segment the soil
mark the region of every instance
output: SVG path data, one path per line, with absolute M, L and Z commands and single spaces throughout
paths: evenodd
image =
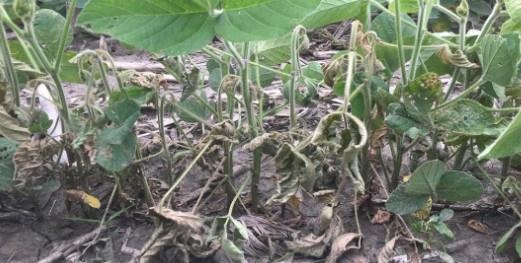
M 408 233 L 394 216 L 380 224 L 371 222 L 376 212 L 384 207 L 378 200 L 383 196 L 377 191 L 360 205 L 358 212 L 363 238 L 361 249 L 349 249 L 338 258 L 336 262 L 377 262 L 378 255 L 387 242 L 397 235 L 404 236 L 398 241 L 392 258 L 394 262 L 426 262 L 446 262 L 438 255 L 449 254 L 457 262 L 516 262 L 511 244 L 501 255 L 494 252 L 496 241 L 518 221 L 509 211 L 466 209 L 456 210 L 454 218 L 447 223 L 455 236 L 454 241 L 435 234 L 413 233 L 417 239 L 428 241 L 430 248 L 422 247 L 422 242 L 411 242 L 406 240 Z M 0 194 L 0 262 L 37 262 L 46 258 L 60 246 L 73 244 L 79 237 L 97 230 L 103 210 L 95 210 L 67 200 L 64 196 L 65 186 L 58 186 L 55 190 L 45 194 L 28 195 L 21 193 Z M 154 232 L 157 222 L 148 209 L 142 192 L 137 178 L 131 172 L 122 179 L 127 184 L 123 192 L 129 196 L 119 195 L 109 210 L 109 216 L 116 215 L 100 233 L 95 244 L 83 243 L 68 253 L 66 258 L 60 258 L 53 262 L 132 262 Z M 240 204 L 233 215 L 248 226 L 262 228 L 268 232 L 263 234 L 255 231 L 256 240 L 260 240 L 261 246 L 248 245 L 246 251 L 248 262 L 275 262 L 271 251 L 284 246 L 285 242 L 314 231 L 324 205 L 306 199 L 298 208 L 275 206 L 267 207 L 261 212 L 255 212 L 249 207 L 250 199 L 247 189 L 241 198 L 247 210 Z M 216 178 L 215 182 L 219 181 L 222 173 L 215 174 L 221 160 L 209 157 L 199 167 L 193 169 L 174 196 L 172 206 L 174 210 L 188 211 L 192 209 L 209 178 Z M 175 244 L 165 247 L 151 262 L 232 262 L 219 248 L 202 259 L 184 253 Z M 160 149 L 153 136 L 157 133 L 157 124 L 154 118 L 155 109 L 144 109 L 145 116 L 141 118 L 136 128 L 142 145 L 147 145 L 146 152 L 152 153 Z M 154 192 L 156 198 L 166 191 L 165 162 L 156 158 L 144 163 L 143 171 Z M 147 53 L 124 48 L 115 41 L 108 39 L 108 49 L 116 61 L 135 62 L 150 64 L 155 63 Z M 216 190 L 199 212 L 207 219 L 226 214 L 226 196 L 222 188 L 216 188 L 216 183 L 211 186 Z M 263 158 L 260 192 L 264 201 L 275 191 L 273 180 L 276 176 L 273 159 Z M 102 200 L 102 208 L 106 207 L 113 186 L 99 174 L 93 174 L 90 184 L 94 195 Z M 305 118 L 308 129 L 313 129 L 321 118 L 330 108 L 331 103 L 325 100 L 312 107 L 300 110 L 306 112 Z M 240 185 L 247 175 L 251 154 L 239 148 L 236 152 L 236 185 Z M 287 117 L 283 112 L 267 119 L 265 129 L 274 130 L 287 128 Z M 70 105 L 77 105 L 82 102 L 84 86 L 79 85 L 66 85 Z M 277 262 L 326 262 L 328 247 L 321 257 L 310 257 L 299 253 Z M 79 35 L 76 39 L 73 49 L 97 48 L 98 41 L 89 35 Z M 355 216 L 349 211 L 348 217 L 343 217 L 342 227 L 348 232 L 356 232 Z M 199 126 L 192 124 L 183 124 L 185 129 L 193 131 L 191 136 L 198 137 L 202 132 Z M 475 220 L 485 227 L 483 232 L 478 232 L 468 226 L 470 220 Z M 199 55 L 193 58 L 197 66 L 204 70 L 206 57 Z M 176 129 L 169 129 L 167 133 L 173 141 L 177 141 Z M 482 201 L 497 197 L 490 190 Z M 170 83 L 169 90 L 181 92 L 174 83 Z M 281 93 L 274 92 L 275 100 L 280 100 Z M 181 163 L 177 170 L 182 171 L 186 161 Z M 55 178 L 60 175 L 49 173 L 49 178 Z M 435 208 L 432 213 L 437 213 L 440 208 Z M 334 209 L 345 209 L 343 205 Z M 378 190 L 378 183 L 374 183 Z

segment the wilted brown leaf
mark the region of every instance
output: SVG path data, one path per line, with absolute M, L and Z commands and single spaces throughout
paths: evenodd
M 155 214 L 163 218 L 174 222 L 178 225 L 184 227 L 189 228 L 197 232 L 201 232 L 204 227 L 203 220 L 198 215 L 188 212 L 173 211 L 172 209 L 155 207 L 151 209 Z
M 467 226 L 473 230 L 480 233 L 485 234 L 487 234 L 488 230 L 487 226 L 477 220 L 473 219 L 471 219 L 467 222 Z
M 390 262 L 391 259 L 395 253 L 394 250 L 395 245 L 396 241 L 400 238 L 400 236 L 396 236 L 385 244 L 385 245 L 379 253 L 378 256 L 378 263 L 386 263 Z
M 330 254 L 326 260 L 326 263 L 333 263 L 337 262 L 337 259 L 345 252 L 351 249 L 355 249 L 355 246 L 348 246 L 350 243 L 357 239 L 362 237 L 357 233 L 346 233 L 339 236 L 334 240 L 332 245 Z
M 65 195 L 67 200 L 74 202 L 81 202 L 86 204 L 93 208 L 99 209 L 101 206 L 100 200 L 96 197 L 89 194 L 80 190 L 70 189 L 65 191 Z
M 391 218 L 391 213 L 381 209 L 378 209 L 376 213 L 371 220 L 371 223 L 374 224 L 383 224 L 389 222 Z

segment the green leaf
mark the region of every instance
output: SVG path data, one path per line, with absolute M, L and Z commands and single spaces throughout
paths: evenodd
M 132 100 L 138 105 L 142 105 L 150 103 L 156 94 L 154 90 L 148 88 L 142 87 L 133 86 L 124 89 L 124 91 L 118 90 L 113 91 L 110 97 L 109 104 L 113 104 L 120 101 L 124 100 L 127 98 Z
M 520 31 L 521 31 L 521 22 L 517 22 L 510 18 L 502 24 L 501 29 L 501 33 L 505 34 L 508 33 L 516 33 Z
M 518 223 L 508 230 L 498 241 L 496 245 L 495 252 L 497 253 L 501 253 L 505 248 L 509 240 L 513 235 L 518 228 L 521 227 L 521 222 L 519 223 Z M 517 242 L 516 240 L 516 244 L 517 246 Z
M 230 240 L 226 238 L 222 238 L 224 239 L 221 239 L 222 247 L 225 252 L 231 259 L 236 261 L 245 262 L 244 252 Z
M 246 240 L 248 239 L 248 232 L 246 226 L 239 221 L 232 217 L 230 217 L 232 223 L 235 225 L 236 229 L 236 230 L 239 234 L 241 238 L 241 239 Z
M 521 259 L 521 236 L 518 236 L 516 240 L 515 247 L 516 253 L 517 251 L 518 257 L 520 257 Z
M 185 99 L 184 101 L 178 102 L 181 107 L 202 119 L 206 120 L 210 117 L 211 113 L 204 102 L 209 103 L 204 91 L 200 91 L 198 96 L 191 96 Z M 198 119 L 183 111 L 178 111 L 177 113 L 182 120 L 188 122 L 198 122 Z
M 448 227 L 444 222 L 440 221 L 436 222 L 433 222 L 432 224 L 434 228 L 435 228 L 437 232 L 450 239 L 454 239 L 454 234 Z
M 440 212 L 439 217 L 442 222 L 447 221 L 451 219 L 454 215 L 454 211 L 451 209 L 442 209 Z
M 406 110 L 404 105 L 400 103 L 392 103 L 388 105 L 388 111 L 389 113 L 385 120 L 389 128 L 390 128 L 401 134 L 406 134 L 410 135 L 415 134 L 418 136 L 423 136 L 427 134 L 429 130 L 424 124 L 410 116 Z M 416 138 L 416 136 L 411 136 L 411 138 Z
M 449 171 L 444 174 L 443 175 L 436 189 L 437 197 L 440 199 L 451 202 L 461 202 L 470 201 L 478 199 L 481 195 L 483 191 L 483 187 L 480 181 L 467 172 L 452 170 L 454 171 Z
M 154 52 L 160 52 L 171 55 L 177 55 L 200 49 L 210 42 L 217 35 L 229 41 L 239 42 L 271 39 L 283 36 L 288 33 L 319 5 L 320 0 L 261 0 L 225 1 L 222 9 L 211 9 L 193 1 L 173 1 L 151 0 L 147 1 L 135 0 L 91 0 L 84 9 L 79 18 L 79 23 L 89 27 L 96 32 L 109 34 L 125 43 Z
M 506 0 L 504 1 L 507 12 L 513 21 L 517 23 L 521 23 L 521 0 Z
M 52 125 L 53 121 L 49 119 L 49 117 L 45 112 L 36 110 L 33 113 L 32 119 L 31 123 L 29 127 L 29 131 L 32 133 L 43 133 L 43 134 L 47 133 L 47 131 Z
M 12 181 L 15 170 L 15 167 L 13 161 L 13 156 L 16 151 L 18 144 L 17 142 L 6 138 L 0 138 L 0 191 L 4 191 L 12 185 Z
M 136 118 L 131 121 L 132 123 L 136 120 L 139 115 L 140 110 L 140 106 L 134 101 L 130 99 L 126 99 L 110 104 L 105 111 L 105 113 L 108 119 L 118 126 L 122 125 L 131 118 Z
M 496 121 L 493 113 L 488 109 L 476 101 L 465 99 L 464 100 L 460 100 L 447 106 L 435 111 L 434 114 L 435 124 L 451 132 L 462 135 L 473 136 L 485 135 L 496 136 L 502 131 L 500 129 L 495 127 Z
M 428 200 L 430 196 L 428 195 L 413 195 L 405 193 L 405 185 L 399 185 L 391 194 L 386 204 L 386 209 L 389 211 L 399 215 L 403 215 L 413 213 L 421 209 L 426 205 Z
M 121 127 L 117 128 L 106 128 L 97 134 L 96 139 L 96 163 L 105 169 L 110 172 L 119 172 L 126 168 L 134 159 L 137 147 L 137 139 L 134 133 L 127 127 Z
M 417 0 L 399 0 L 400 2 L 400 9 L 401 13 L 417 13 L 419 9 Z M 396 0 L 390 0 L 389 3 L 389 10 L 393 12 L 394 14 L 395 10 L 395 5 L 394 1 Z
M 396 43 L 397 41 L 396 37 L 395 22 L 395 17 L 385 12 L 383 12 L 373 19 L 371 26 L 372 26 L 372 30 L 376 32 L 378 36 L 382 41 L 390 43 Z M 408 16 L 404 15 L 402 17 L 402 35 L 405 41 L 406 40 L 404 44 L 412 44 L 416 33 L 415 27 L 411 25 L 403 22 L 406 21 L 411 22 L 412 24 L 416 23 Z
M 521 152 L 521 140 L 518 139 L 521 138 L 521 112 L 519 112 L 497 139 L 484 150 L 478 157 L 480 159 L 487 159 L 508 157 Z
M 502 86 L 506 86 L 510 84 L 515 75 L 520 56 L 520 36 L 517 34 L 510 34 L 505 36 L 493 35 L 487 35 L 483 38 L 479 54 L 483 71 L 483 75 L 485 79 Z
M 315 28 L 324 26 L 333 23 L 338 22 L 356 17 L 361 15 L 365 12 L 367 4 L 367 0 L 322 0 L 317 8 L 310 14 L 306 17 L 302 23 L 306 28 Z
M 406 185 L 405 191 L 407 194 L 418 195 L 429 195 L 436 191 L 436 187 L 440 181 L 443 175 L 448 169 L 447 165 L 445 163 L 438 160 L 434 160 L 425 162 L 414 171 L 410 179 Z
M 52 10 L 46 9 L 41 9 L 36 11 L 34 19 L 34 28 L 39 44 L 41 45 L 48 57 L 54 59 L 58 51 L 60 38 L 65 26 L 65 18 L 60 14 Z M 66 38 L 65 47 L 71 44 L 73 39 L 73 33 L 70 29 Z

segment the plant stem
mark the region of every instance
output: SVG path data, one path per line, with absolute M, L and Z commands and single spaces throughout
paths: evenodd
M 159 206 L 160 212 L 164 206 L 165 202 L 169 199 L 175 189 L 180 183 L 188 174 L 202 157 L 212 144 L 214 140 L 209 140 L 197 155 L 183 172 L 177 179 L 167 192 L 164 195 L 160 201 Z
M 521 219 L 521 214 L 517 208 L 510 200 L 496 183 L 487 171 L 485 171 L 483 167 L 479 164 L 479 161 L 474 158 L 473 159 L 476 165 L 482 174 L 485 175 L 496 191 L 511 207 L 517 216 Z
M 381 11 L 386 13 L 394 17 L 395 17 L 395 13 L 394 13 L 384 6 L 377 1 L 379 0 L 369 0 L 369 3 Z M 426 32 L 426 35 L 442 42 L 450 46 L 451 47 L 458 47 L 458 45 L 444 38 L 430 32 Z M 402 20 L 404 24 L 409 25 L 407 26 L 417 27 L 417 25 L 407 20 Z
M 418 0 L 418 3 L 420 10 L 418 18 L 418 23 L 413 52 L 412 51 L 411 65 L 409 77 L 409 81 L 416 79 L 417 66 L 421 52 L 423 42 L 426 30 L 427 24 L 432 8 L 432 1 L 427 1 L 426 6 L 423 0 Z
M 296 101 L 295 94 L 298 87 L 299 81 L 302 75 L 302 70 L 300 65 L 299 54 L 299 39 L 302 35 L 306 33 L 306 29 L 302 26 L 298 25 L 293 31 L 291 38 L 291 42 L 290 46 L 291 52 L 291 61 L 293 69 L 291 75 L 290 85 L 289 90 L 289 97 L 290 119 L 290 130 L 296 129 L 297 125 L 297 120 L 295 107 Z
M 71 2 L 67 12 L 65 24 L 59 40 L 58 51 L 57 49 L 56 60 L 54 65 L 54 69 L 56 72 L 60 72 L 61 68 L 61 63 L 65 48 L 65 43 L 67 39 L 71 25 L 72 21 L 76 8 L 77 4 L 77 0 L 71 0 Z
M 156 101 L 157 105 L 159 109 L 157 119 L 158 117 L 158 123 L 161 141 L 164 157 L 166 161 L 167 165 L 167 169 L 168 183 L 172 185 L 173 179 L 172 173 L 173 171 L 173 167 L 172 160 L 169 148 L 167 143 L 166 138 L 164 123 L 164 115 L 166 102 L 166 98 L 164 96 L 160 98 L 161 99 L 157 98 Z M 160 96 L 156 95 L 156 97 Z
M 483 78 L 481 78 L 473 84 L 468 88 L 453 99 L 449 101 L 447 101 L 438 106 L 436 109 L 440 109 L 452 104 L 466 97 L 471 93 L 475 91 L 485 82 Z
M 399 0 L 395 0 L 394 2 L 395 6 L 395 26 L 396 36 L 398 48 L 398 61 L 400 65 L 401 74 L 402 74 L 401 78 L 401 82 L 403 85 L 407 85 L 408 81 L 406 67 L 405 63 L 405 59 L 404 44 L 403 39 L 402 24 L 401 13 L 400 9 L 401 9 L 400 5 L 401 5 Z
M 489 32 L 492 27 L 492 26 L 498 17 L 500 13 L 503 6 L 503 0 L 496 0 L 496 2 L 494 6 L 492 11 L 483 25 L 483 26 L 478 36 L 475 40 L 473 45 L 467 50 L 472 51 L 479 47 L 479 45 L 481 42 L 484 36 Z
M 354 72 L 356 60 L 356 52 L 357 36 L 360 25 L 360 22 L 354 21 L 351 26 L 351 32 L 349 48 L 348 55 L 348 66 L 346 74 L 346 79 L 344 89 L 344 95 L 343 112 L 348 114 L 351 95 L 351 89 L 354 77 Z
M 394 160 L 394 167 L 391 180 L 391 188 L 389 189 L 393 189 L 397 187 L 399 183 L 400 179 L 401 169 L 403 157 L 403 148 L 402 143 L 403 145 L 403 139 L 401 135 L 397 134 L 396 135 L 396 146 Z
M 8 80 L 12 95 L 16 106 L 20 106 L 20 89 L 16 72 L 13 62 L 11 58 L 11 54 L 5 30 L 4 23 L 0 20 L 0 48 L 1 56 L 3 59 L 4 65 L 6 69 L 7 80 Z

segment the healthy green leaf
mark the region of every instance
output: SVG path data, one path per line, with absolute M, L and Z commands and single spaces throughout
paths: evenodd
M 405 191 L 406 188 L 405 185 L 400 185 L 392 192 L 386 204 L 386 209 L 389 211 L 399 215 L 403 215 L 413 213 L 421 209 L 426 205 L 428 200 L 430 196 L 428 195 L 415 195 L 407 194 Z
M 521 152 L 521 140 L 518 139 L 521 137 L 521 112 L 519 112 L 512 121 L 496 140 L 485 149 L 478 157 L 480 159 L 487 159 L 508 157 Z
M 49 119 L 49 116 L 44 112 L 35 110 L 32 115 L 33 115 L 32 118 L 31 123 L 29 127 L 29 131 L 34 134 L 35 133 L 40 133 L 45 134 L 47 131 L 52 125 L 53 121 Z
M 126 99 L 110 104 L 105 111 L 105 113 L 108 119 L 118 126 L 122 125 L 131 118 L 139 116 L 140 106 L 133 100 L 125 98 Z M 132 122 L 138 119 L 136 117 Z
M 518 228 L 521 227 L 521 222 L 519 223 L 518 223 L 508 230 L 498 241 L 496 245 L 495 252 L 497 253 L 501 253 L 505 248 L 509 240 L 513 235 Z
M 110 97 L 109 104 L 113 104 L 121 101 L 127 98 L 132 100 L 138 105 L 142 105 L 150 103 L 154 97 L 155 93 L 154 90 L 148 88 L 142 87 L 133 86 L 124 89 L 124 91 L 118 90 L 113 91 Z
M 222 238 L 221 240 L 222 246 L 225 252 L 229 257 L 235 261 L 244 262 L 245 262 L 244 253 L 242 249 L 241 249 L 230 240 L 226 238 Z
M 126 127 L 120 127 L 118 128 L 105 128 L 96 136 L 96 163 L 105 169 L 110 172 L 119 172 L 126 168 L 134 159 L 137 147 L 137 139 L 134 133 Z
M 510 84 L 515 75 L 521 54 L 520 53 L 520 36 L 516 34 L 503 35 L 505 36 L 493 35 L 487 35 L 483 38 L 479 54 L 484 78 L 499 85 L 506 86 Z
M 322 0 L 319 5 L 311 14 L 306 17 L 302 23 L 306 28 L 315 28 L 324 26 L 333 23 L 338 22 L 359 16 L 364 13 L 366 9 L 367 1 L 365 0 Z
M 419 9 L 418 5 L 418 1 L 414 0 L 399 0 L 400 2 L 400 9 L 401 13 L 417 13 Z M 391 0 L 388 5 L 390 11 L 395 12 L 395 5 L 394 1 L 396 0 Z
M 483 191 L 483 187 L 480 181 L 467 172 L 452 170 L 454 171 L 449 171 L 444 174 L 436 188 L 437 197 L 443 200 L 451 202 L 459 202 L 470 201 L 478 199 L 481 195 Z
M 181 107 L 202 119 L 206 120 L 210 117 L 211 113 L 204 102 L 209 103 L 204 91 L 200 91 L 198 96 L 191 96 L 187 98 L 183 101 L 178 103 Z M 198 122 L 198 119 L 197 119 L 183 111 L 178 111 L 177 113 L 182 120 L 188 122 Z
M 65 18 L 60 14 L 52 10 L 46 9 L 41 9 L 36 11 L 34 19 L 34 25 L 35 33 L 37 37 L 39 44 L 41 45 L 48 57 L 54 59 L 57 54 L 59 46 L 60 36 L 64 30 L 65 24 Z M 66 38 L 65 47 L 71 44 L 73 39 L 73 33 L 70 29 Z
M 454 234 L 448 227 L 444 222 L 440 221 L 436 222 L 431 223 L 436 230 L 436 231 L 442 235 L 450 239 L 454 239 Z
M 290 32 L 303 18 L 314 10 L 320 2 L 319 0 L 261 0 L 225 1 L 222 9 L 211 9 L 193 1 L 171 1 L 151 0 L 147 1 L 135 0 L 91 0 L 84 9 L 79 18 L 79 23 L 88 26 L 94 31 L 111 35 L 128 44 L 154 52 L 159 52 L 171 55 L 176 55 L 200 49 L 210 42 L 216 34 L 229 41 L 241 42 L 271 39 L 279 37 Z
M 427 195 L 431 194 L 435 191 L 438 184 L 443 175 L 448 169 L 447 165 L 445 163 L 438 160 L 432 160 L 424 163 L 415 170 L 412 175 L 410 179 L 406 185 L 405 191 L 407 194 L 418 195 Z
M 507 11 L 512 20 L 517 23 L 521 23 L 521 0 L 505 0 L 504 2 Z

